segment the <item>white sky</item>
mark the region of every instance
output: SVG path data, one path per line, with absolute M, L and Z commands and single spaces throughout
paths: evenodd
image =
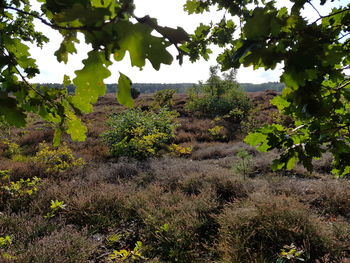
M 162 64 L 159 71 L 154 70 L 148 61 L 142 72 L 136 67 L 131 67 L 130 61 L 127 54 L 122 62 L 116 62 L 109 68 L 113 75 L 105 83 L 115 83 L 118 81 L 119 71 L 129 76 L 134 83 L 183 83 L 187 82 L 194 83 L 208 78 L 209 66 L 216 64 L 216 56 L 219 52 L 218 48 L 212 48 L 214 52 L 209 61 L 200 60 L 193 64 L 186 59 L 181 67 L 175 59 L 177 53 L 174 47 L 168 49 L 174 55 L 174 62 L 170 66 Z M 77 46 L 78 54 L 69 57 L 69 64 L 58 63 L 55 56 L 53 54 L 59 47 L 62 38 L 57 32 L 38 22 L 37 29 L 45 33 L 51 41 L 41 49 L 31 45 L 31 52 L 36 60 L 41 71 L 40 75 L 30 81 L 32 82 L 47 83 L 62 83 L 64 74 L 68 75 L 73 79 L 75 70 L 83 68 L 82 60 L 87 57 L 86 53 L 90 50 L 84 43 Z M 158 23 L 162 26 L 176 27 L 181 26 L 189 33 L 193 33 L 195 29 L 200 22 L 207 23 L 211 21 L 220 21 L 223 15 L 223 11 L 219 12 L 214 9 L 209 13 L 201 15 L 187 15 L 183 10 L 183 4 L 187 1 L 183 0 L 135 0 L 136 9 L 135 13 L 139 18 L 147 14 L 158 19 Z M 271 71 L 257 70 L 253 71 L 252 68 L 239 68 L 237 78 L 240 83 L 260 83 L 274 81 L 279 81 L 282 66 L 278 69 Z M 333 6 L 339 6 L 340 3 L 344 5 L 348 3 L 348 0 L 338 0 L 323 7 L 316 5 L 321 14 L 326 14 L 329 9 Z M 304 10 L 304 15 L 314 20 L 318 17 L 316 12 L 309 7 Z M 278 4 L 282 5 L 289 2 L 285 0 L 277 0 Z M 38 6 L 32 1 L 34 7 Z

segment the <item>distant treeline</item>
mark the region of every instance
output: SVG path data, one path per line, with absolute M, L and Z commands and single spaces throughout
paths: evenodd
M 145 94 L 154 93 L 160 90 L 167 89 L 173 89 L 177 91 L 177 93 L 185 93 L 187 89 L 192 87 L 195 84 L 191 83 L 181 83 L 169 84 L 163 83 L 165 84 L 159 83 L 134 83 L 132 87 L 140 91 L 140 93 Z M 239 84 L 245 91 L 250 92 L 255 92 L 269 90 L 280 91 L 284 88 L 284 84 L 276 82 L 270 82 L 266 83 L 259 84 L 243 83 Z M 115 93 L 117 89 L 118 84 L 107 84 L 107 93 Z M 39 85 L 46 86 L 53 88 L 63 88 L 63 84 L 51 83 L 45 83 Z M 67 88 L 69 93 L 74 93 L 75 89 L 75 85 L 68 85 Z
M 167 89 L 173 89 L 177 91 L 177 93 L 185 93 L 187 89 L 193 86 L 193 83 L 178 83 L 174 84 L 150 83 L 133 83 L 132 87 L 138 90 L 141 94 L 145 94 L 154 93 L 160 90 Z M 117 89 L 118 84 L 107 84 L 107 92 L 110 93 L 115 93 Z
M 268 90 L 281 91 L 282 91 L 285 86 L 283 83 L 275 82 L 269 82 L 267 83 L 256 84 L 248 83 L 240 83 L 240 86 L 247 92 L 255 92 Z

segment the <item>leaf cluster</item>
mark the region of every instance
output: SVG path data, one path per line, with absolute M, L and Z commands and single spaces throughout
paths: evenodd
M 130 57 L 131 65 L 142 69 L 148 60 L 155 70 L 159 70 L 161 64 L 170 64 L 174 58 L 166 49 L 171 45 L 177 45 L 188 39 L 187 33 L 181 28 L 175 29 L 158 25 L 157 20 L 147 16 L 140 18 L 134 15 L 135 6 L 133 1 L 119 0 L 90 0 L 68 1 L 38 0 L 41 6 L 39 11 L 34 11 L 31 6 L 31 2 L 27 0 L 2 0 L 0 6 L 0 118 L 4 118 L 9 123 L 18 127 L 25 125 L 27 113 L 32 112 L 55 124 L 56 128 L 54 143 L 58 145 L 63 132 L 69 133 L 73 140 L 81 141 L 86 139 L 87 129 L 78 117 L 83 113 L 90 113 L 98 97 L 104 95 L 106 91 L 104 80 L 111 75 L 109 68 L 113 60 L 117 62 L 123 60 L 128 52 Z M 43 33 L 36 30 L 33 21 L 37 21 L 57 31 L 62 35 L 63 39 L 58 49 L 54 54 L 59 62 L 67 63 L 70 55 L 77 53 L 76 46 L 79 42 L 78 33 L 82 34 L 85 43 L 89 44 L 91 48 L 83 62 L 83 68 L 76 71 L 72 82 L 76 87 L 74 95 L 69 95 L 66 90 L 52 89 L 31 84 L 29 80 L 38 75 L 40 71 L 29 51 L 28 42 L 42 46 L 49 40 Z M 131 94 L 131 80 L 120 72 L 117 98 L 119 102 L 129 107 L 133 106 Z M 63 76 L 63 82 L 65 86 L 70 85 L 72 80 L 67 76 Z M 182 58 L 184 51 L 179 49 L 179 58 Z M 153 32 L 158 32 L 162 37 L 154 36 Z

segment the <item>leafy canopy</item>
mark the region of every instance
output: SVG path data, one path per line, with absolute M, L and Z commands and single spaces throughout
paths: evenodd
M 225 10 L 225 15 L 219 23 L 206 25 L 200 24 L 190 39 L 182 28 L 169 28 L 158 25 L 157 21 L 147 16 L 140 18 L 134 15 L 135 6 L 131 0 L 37 0 L 41 5 L 41 11 L 32 11 L 29 0 L 1 0 L 0 8 L 0 117 L 17 126 L 25 125 L 26 113 L 32 112 L 57 125 L 55 143 L 59 143 L 60 136 L 65 130 L 75 140 L 85 140 L 86 129 L 77 115 L 92 111 L 92 105 L 106 90 L 103 80 L 111 74 L 108 68 L 113 59 L 118 62 L 123 59 L 128 51 L 133 66 L 143 67 L 147 58 L 155 69 L 159 69 L 161 64 L 171 64 L 172 57 L 166 48 L 173 43 L 179 52 L 178 58 L 181 63 L 184 54 L 188 54 L 192 62 L 202 56 L 207 60 L 210 53 L 209 44 L 215 44 L 225 49 L 217 58 L 223 70 L 237 68 L 241 65 L 267 69 L 273 69 L 281 62 L 283 66 L 281 81 L 287 85 L 281 96 L 272 101 L 283 113 L 292 117 L 296 121 L 292 127 L 283 127 L 279 125 L 267 126 L 248 136 L 245 141 L 264 150 L 270 150 L 276 148 L 282 151 L 281 158 L 273 163 L 275 168 L 292 168 L 297 161 L 301 161 L 307 169 L 312 170 L 312 159 L 319 157 L 326 151 L 330 151 L 334 157 L 334 174 L 343 175 L 350 173 L 350 111 L 349 107 L 350 91 L 350 83 L 348 73 L 350 61 L 350 4 L 332 9 L 328 14 L 322 14 L 315 8 L 315 2 L 322 5 L 333 0 L 289 0 L 291 8 L 277 7 L 274 1 L 254 0 L 238 0 L 234 1 L 218 0 L 187 0 L 184 8 L 189 14 L 207 12 L 212 5 Z M 38 20 L 59 32 L 64 37 L 60 47 L 55 53 L 57 60 L 66 63 L 70 54 L 76 53 L 77 33 L 83 33 L 84 41 L 92 46 L 82 69 L 76 71 L 73 82 L 76 86 L 76 94 L 70 97 L 65 90 L 56 90 L 31 85 L 28 80 L 40 72 L 28 50 L 27 42 L 35 43 L 39 46 L 44 45 L 48 40 L 42 33 L 35 30 L 33 20 Z M 132 105 L 130 90 L 131 80 L 122 73 L 119 80 L 118 99 L 128 106 Z M 318 17 L 313 22 L 302 16 L 301 11 L 307 6 L 313 9 Z M 71 83 L 68 77 L 64 77 L 64 85 Z M 152 35 L 156 30 L 162 37 Z M 238 17 L 239 24 L 235 23 L 233 17 Z
M 119 61 L 129 54 L 132 66 L 142 68 L 148 60 L 157 71 L 162 64 L 172 64 L 173 57 L 166 49 L 171 45 L 177 46 L 188 39 L 187 33 L 181 28 L 174 29 L 158 25 L 157 20 L 148 16 L 141 18 L 135 16 L 133 0 L 69 0 L 65 1 L 51 0 L 37 0 L 41 5 L 40 11 L 33 11 L 30 4 L 31 0 L 0 0 L 0 116 L 12 125 L 18 126 L 24 126 L 28 112 L 36 113 L 44 119 L 56 124 L 56 130 L 54 143 L 58 145 L 62 133 L 66 132 L 71 135 L 72 139 L 80 141 L 86 138 L 86 128 L 78 116 L 82 114 L 91 112 L 98 97 L 104 95 L 106 91 L 104 80 L 111 75 L 108 67 L 112 64 L 112 60 Z M 77 34 L 82 33 L 86 43 L 92 47 L 83 63 L 83 68 L 74 72 L 75 76 L 72 82 L 76 87 L 75 96 L 70 96 L 65 89 L 51 89 L 30 84 L 29 80 L 41 72 L 29 52 L 28 43 L 34 43 L 41 47 L 50 40 L 43 33 L 35 30 L 34 23 L 35 19 L 57 31 L 63 36 L 63 40 L 59 48 L 54 54 L 59 62 L 67 63 L 70 55 L 76 53 L 75 45 L 79 42 Z M 132 107 L 133 103 L 130 93 L 132 81 L 125 75 L 120 73 L 118 93 L 117 98 L 124 105 Z M 63 82 L 65 86 L 71 84 L 71 80 L 65 75 Z M 179 50 L 178 58 L 182 61 L 183 51 Z M 161 33 L 161 37 L 153 36 L 153 32 Z
M 316 8 L 316 4 L 324 5 L 329 0 L 291 0 L 282 2 L 290 4 L 291 8 L 282 7 L 278 8 L 275 1 L 242 0 L 236 1 L 210 0 L 212 1 L 188 0 L 184 8 L 189 14 L 207 12 L 211 5 L 215 5 L 220 9 L 226 10 L 226 14 L 218 24 L 200 25 L 192 37 L 193 41 L 185 45 L 193 62 L 207 53 L 208 45 L 213 43 L 225 48 L 217 59 L 223 70 L 245 66 L 251 66 L 255 68 L 274 69 L 279 64 L 283 64 L 283 73 L 280 79 L 286 86 L 281 96 L 276 97 L 272 102 L 281 112 L 294 118 L 294 126 L 284 127 L 279 125 L 265 126 L 248 136 L 244 141 L 264 151 L 279 149 L 282 153 L 279 159 L 274 161 L 274 169 L 284 168 L 291 169 L 298 160 L 311 172 L 312 170 L 312 159 L 320 157 L 326 151 L 330 151 L 334 155 L 333 168 L 333 173 L 337 175 L 350 174 L 350 110 L 349 106 L 350 92 L 349 66 L 350 62 L 350 4 L 332 9 L 328 14 L 321 14 Z M 301 12 L 307 5 L 319 17 L 312 21 L 302 16 Z M 238 17 L 239 24 L 234 24 L 233 19 L 227 18 L 228 14 L 233 17 Z M 233 35 L 234 30 L 239 30 L 239 35 Z

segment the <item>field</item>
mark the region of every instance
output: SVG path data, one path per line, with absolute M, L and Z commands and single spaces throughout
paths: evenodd
M 102 97 L 95 106 L 94 112 L 83 117 L 88 127 L 88 138 L 83 142 L 72 142 L 67 135 L 63 139 L 63 155 L 67 158 L 75 158 L 68 169 L 52 166 L 39 160 L 52 154 L 50 146 L 45 147 L 42 142 L 52 142 L 54 130 L 47 124 L 34 117 L 30 121 L 29 127 L 24 129 L 3 128 L 0 146 L 0 262 L 40 263 L 85 262 L 305 262 L 350 262 L 350 183 L 348 179 L 334 179 L 330 173 L 331 156 L 327 155 L 315 161 L 315 171 L 311 174 L 298 164 L 292 171 L 271 171 L 271 161 L 279 154 L 275 152 L 262 153 L 242 142 L 246 132 L 257 126 L 276 121 L 289 123 L 268 101 L 277 94 L 268 91 L 249 94 L 255 107 L 245 124 L 234 124 L 202 117 L 189 113 L 184 107 L 187 99 L 186 95 L 175 95 L 173 108 L 179 112 L 175 143 L 183 147 L 192 147 L 192 152 L 186 156 L 179 157 L 171 153 L 141 161 L 132 159 L 111 157 L 100 136 L 107 129 L 106 122 L 108 115 L 126 109 L 117 103 L 113 94 Z M 146 94 L 136 99 L 136 106 L 144 110 L 151 107 L 154 95 Z M 218 133 L 207 131 L 218 125 L 222 127 Z

